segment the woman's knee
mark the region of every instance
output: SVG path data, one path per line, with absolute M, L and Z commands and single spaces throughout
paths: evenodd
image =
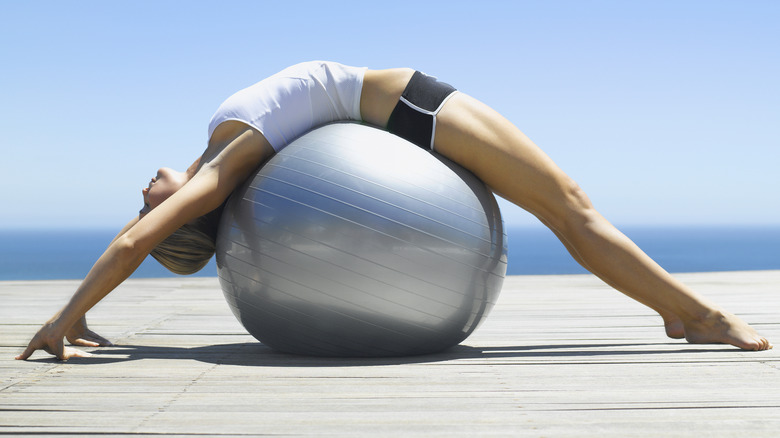
M 561 184 L 559 199 L 552 202 L 553 206 L 547 210 L 546 217 L 542 218 L 543 222 L 557 231 L 567 234 L 570 232 L 574 232 L 599 217 L 599 215 L 588 196 L 577 182 L 567 177 Z

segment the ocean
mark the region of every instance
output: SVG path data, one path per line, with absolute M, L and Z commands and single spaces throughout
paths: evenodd
M 621 229 L 663 267 L 671 272 L 700 272 L 750 270 L 780 270 L 780 226 L 732 227 L 689 227 L 626 227 Z M 0 230 L 0 280 L 29 280 L 82 279 L 114 235 L 114 230 Z M 508 228 L 508 275 L 549 275 L 586 273 L 573 259 L 550 231 L 540 227 Z M 149 257 L 130 278 L 157 278 L 174 276 Z M 213 258 L 209 265 L 196 275 L 201 276 L 216 276 L 216 266 Z

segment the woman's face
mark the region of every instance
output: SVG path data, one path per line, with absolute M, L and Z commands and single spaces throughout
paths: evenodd
M 142 190 L 144 205 L 140 212 L 141 218 L 150 211 L 159 205 L 184 185 L 187 181 L 187 177 L 185 173 L 176 171 L 169 168 L 160 168 L 157 173 L 156 176 L 152 178 L 147 187 Z

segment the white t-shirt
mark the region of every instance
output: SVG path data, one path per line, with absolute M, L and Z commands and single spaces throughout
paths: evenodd
M 208 130 L 209 140 L 218 125 L 226 120 L 236 120 L 250 125 L 262 133 L 277 152 L 294 139 L 316 127 L 335 121 L 346 120 L 361 121 L 360 100 L 365 67 L 352 67 L 332 62 L 312 61 L 291 66 L 274 75 L 236 93 L 222 103 L 212 118 Z

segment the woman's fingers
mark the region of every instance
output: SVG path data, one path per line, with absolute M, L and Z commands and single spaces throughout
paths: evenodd
M 68 341 L 73 345 L 90 347 L 107 346 L 112 346 L 113 344 L 105 338 L 84 326 L 78 332 L 72 331 L 66 337 Z
M 18 360 L 26 360 L 37 350 L 42 350 L 56 357 L 61 360 L 67 360 L 72 357 L 88 357 L 92 354 L 73 348 L 63 346 L 63 336 L 54 334 L 50 326 L 46 325 L 39 330 L 23 352 L 14 358 Z M 108 340 L 86 328 L 86 330 L 79 336 L 69 337 L 68 341 L 75 345 L 89 347 L 108 346 L 112 345 Z
M 48 346 L 38 347 L 31 345 L 29 345 L 22 354 L 16 356 L 15 360 L 26 360 L 31 356 L 33 352 L 39 349 L 42 349 L 52 354 L 61 360 L 67 360 L 73 357 L 88 357 L 92 356 L 91 354 L 75 348 L 67 347 L 62 348 L 62 350 L 58 351 L 59 349 Z
M 61 356 L 57 357 L 62 360 L 67 360 L 73 357 L 91 357 L 91 354 L 74 348 L 69 347 L 65 347 L 63 352 Z
M 43 350 L 56 356 L 57 347 L 56 342 L 47 342 L 51 339 L 46 336 L 46 333 L 49 328 L 48 326 L 44 325 L 32 339 L 22 354 L 16 356 L 16 360 L 26 360 L 37 350 Z
M 97 342 L 83 338 L 76 338 L 78 339 L 73 339 L 68 341 L 73 345 L 75 345 L 85 347 L 97 347 L 101 345 Z
M 20 354 L 15 357 L 16 360 L 24 360 L 28 359 L 37 348 L 35 348 L 31 345 L 29 345 L 24 351 L 24 352 Z
M 88 331 L 89 339 L 88 337 L 89 340 L 98 344 L 97 346 L 113 346 L 112 342 L 98 334 L 90 330 Z
M 75 345 L 84 346 L 96 347 L 101 346 L 111 346 L 113 345 L 110 341 L 98 334 L 90 330 L 88 330 L 78 338 L 74 340 L 70 340 L 71 344 Z
M 88 347 L 114 346 L 111 342 L 105 338 L 91 331 L 87 332 L 80 337 L 75 339 L 69 339 L 69 341 L 72 345 Z

